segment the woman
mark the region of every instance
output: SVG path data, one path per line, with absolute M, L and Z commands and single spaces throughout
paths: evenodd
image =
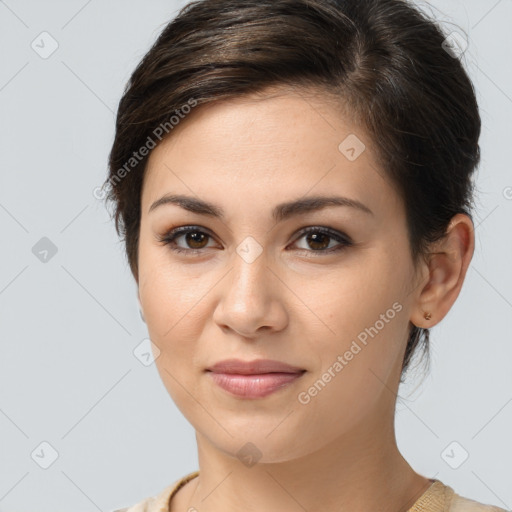
M 109 199 L 114 202 L 116 227 L 123 236 L 160 375 L 170 395 L 196 432 L 200 469 L 124 511 L 375 511 L 503 511 L 460 496 L 450 486 L 416 473 L 398 451 L 394 428 L 394 414 L 398 387 L 416 350 L 428 348 L 428 330 L 443 319 L 459 295 L 474 249 L 472 210 L 473 174 L 479 161 L 480 116 L 472 85 L 458 58 L 456 40 L 447 40 L 435 23 L 406 2 L 398 0 L 206 0 L 190 4 L 168 25 L 134 72 L 119 105 L 115 139 L 110 156 Z

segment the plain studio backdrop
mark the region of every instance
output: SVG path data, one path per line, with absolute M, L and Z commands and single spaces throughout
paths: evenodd
M 0 0 L 0 223 L 2 238 L 0 257 L 0 511 L 106 511 L 136 503 L 198 467 L 194 431 L 175 406 L 161 382 L 155 366 L 145 359 L 147 330 L 139 315 L 135 285 L 107 210 L 95 196 L 106 175 L 108 153 L 113 140 L 115 111 L 127 79 L 160 31 L 186 2 L 155 0 L 66 1 Z M 438 0 L 417 5 L 437 15 L 447 35 L 456 30 L 468 43 L 462 59 L 476 88 L 483 123 L 481 139 L 482 159 L 477 175 L 476 247 L 474 256 L 459 298 L 445 319 L 432 329 L 431 370 L 425 379 L 420 368 L 401 389 L 396 421 L 399 448 L 415 470 L 454 487 L 459 494 L 508 509 L 512 508 L 512 432 L 512 176 L 510 158 L 512 123 L 512 75 L 510 66 L 512 3 L 508 0 Z

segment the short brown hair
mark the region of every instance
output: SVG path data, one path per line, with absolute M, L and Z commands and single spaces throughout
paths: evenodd
M 479 139 L 481 122 L 473 86 L 457 55 L 447 51 L 446 37 L 434 21 L 404 0 L 201 0 L 187 4 L 166 27 L 131 75 L 118 108 L 115 137 L 109 158 L 109 175 L 103 186 L 109 186 L 106 200 L 114 202 L 116 231 L 124 239 L 127 258 L 134 277 L 138 280 L 138 248 L 142 183 L 148 155 L 133 157 L 139 148 L 148 147 L 157 127 L 165 127 L 166 136 L 172 135 L 172 116 L 181 116 L 185 105 L 206 103 L 260 91 L 271 85 L 320 87 L 337 96 L 371 137 L 383 169 L 395 185 L 405 205 L 411 252 L 414 261 L 427 256 L 430 243 L 442 238 L 451 218 L 458 213 L 472 214 L 474 185 L 471 177 L 480 160 Z M 403 375 L 420 340 L 427 352 L 430 330 L 411 325 L 402 370 Z

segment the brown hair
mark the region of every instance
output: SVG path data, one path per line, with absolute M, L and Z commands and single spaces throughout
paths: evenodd
M 471 177 L 480 160 L 479 139 L 481 122 L 473 86 L 457 56 L 446 50 L 446 37 L 434 21 L 404 0 L 200 0 L 188 4 L 166 27 L 131 75 L 118 108 L 115 137 L 109 158 L 109 175 L 103 186 L 108 186 L 107 199 L 115 204 L 115 222 L 117 233 L 123 237 L 128 261 L 134 277 L 138 280 L 138 250 L 141 192 L 148 151 L 172 132 L 174 126 L 192 106 L 260 91 L 272 85 L 322 88 L 339 99 L 371 137 L 383 169 L 395 185 L 405 205 L 411 252 L 414 262 L 428 255 L 429 244 L 443 237 L 450 220 L 456 213 L 472 214 L 474 185 Z M 423 341 L 424 353 L 429 347 L 429 330 L 411 326 L 402 369 L 403 375 L 417 346 Z

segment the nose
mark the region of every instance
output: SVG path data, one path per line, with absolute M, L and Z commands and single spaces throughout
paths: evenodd
M 246 338 L 254 338 L 266 331 L 272 332 L 284 329 L 288 321 L 288 314 L 285 305 L 285 297 L 287 289 L 285 285 L 274 270 L 268 266 L 264 252 L 255 260 L 250 263 L 235 253 L 233 259 L 233 266 L 226 278 L 222 280 L 218 289 L 220 296 L 212 318 L 222 329 L 229 329 Z

